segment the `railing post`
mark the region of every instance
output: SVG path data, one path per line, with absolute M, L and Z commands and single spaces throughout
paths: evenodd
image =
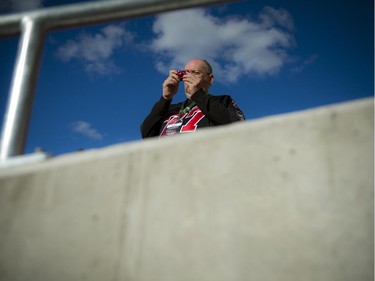
M 10 157 L 22 154 L 25 146 L 29 121 L 31 114 L 36 82 L 38 75 L 40 58 L 44 39 L 44 31 L 42 26 L 42 22 L 37 19 L 28 16 L 24 16 L 21 22 L 21 35 L 18 50 L 17 58 L 10 91 L 2 132 L 0 144 L 0 160 L 5 160 Z

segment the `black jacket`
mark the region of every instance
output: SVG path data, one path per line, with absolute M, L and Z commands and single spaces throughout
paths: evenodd
M 161 97 L 159 101 L 155 103 L 149 115 L 146 117 L 141 126 L 141 130 L 142 138 L 145 138 L 157 136 L 164 136 L 170 134 L 171 129 L 176 131 L 171 133 L 179 133 L 192 132 L 199 128 L 222 125 L 228 124 L 237 121 L 245 120 L 243 113 L 229 95 L 214 96 L 206 93 L 201 90 L 194 94 L 190 100 L 175 104 L 171 104 L 171 100 L 167 100 Z M 180 110 L 184 108 L 193 101 L 195 105 L 185 113 L 180 114 L 180 120 L 178 117 Z

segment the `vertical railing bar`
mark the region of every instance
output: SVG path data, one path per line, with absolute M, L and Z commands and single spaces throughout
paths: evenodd
M 40 57 L 44 39 L 44 29 L 41 22 L 31 17 L 25 16 L 21 22 L 21 35 L 18 48 L 17 59 L 13 75 L 8 103 L 2 131 L 2 135 L 0 150 L 0 160 L 4 160 L 12 156 L 22 154 L 26 138 L 33 101 L 34 97 L 35 85 L 38 75 Z

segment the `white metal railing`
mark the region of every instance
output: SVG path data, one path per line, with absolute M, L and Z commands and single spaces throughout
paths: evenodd
M 169 11 L 234 1 L 232 0 L 122 0 L 112 1 L 95 1 L 78 4 L 74 4 L 37 10 L 29 12 L 10 15 L 0 17 L 0 36 L 20 35 L 17 57 L 12 80 L 7 107 L 4 119 L 0 143 L 0 161 L 22 154 L 24 149 L 29 121 L 34 97 L 34 90 L 38 75 L 39 63 L 41 55 L 44 36 L 47 31 L 75 26 L 79 26 L 109 21 L 149 15 Z

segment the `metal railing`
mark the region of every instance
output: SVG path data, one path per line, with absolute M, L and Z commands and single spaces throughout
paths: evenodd
M 226 2 L 232 2 L 233 0 L 124 0 L 120 1 L 94 1 L 81 4 L 74 4 L 37 10 L 29 12 L 10 15 L 0 17 L 0 36 L 20 35 L 17 57 L 14 69 L 2 131 L 0 143 L 0 161 L 22 154 L 24 149 L 34 96 L 35 85 L 38 77 L 39 65 L 45 33 L 52 30 L 85 25 L 149 15 L 175 10 L 197 7 Z

